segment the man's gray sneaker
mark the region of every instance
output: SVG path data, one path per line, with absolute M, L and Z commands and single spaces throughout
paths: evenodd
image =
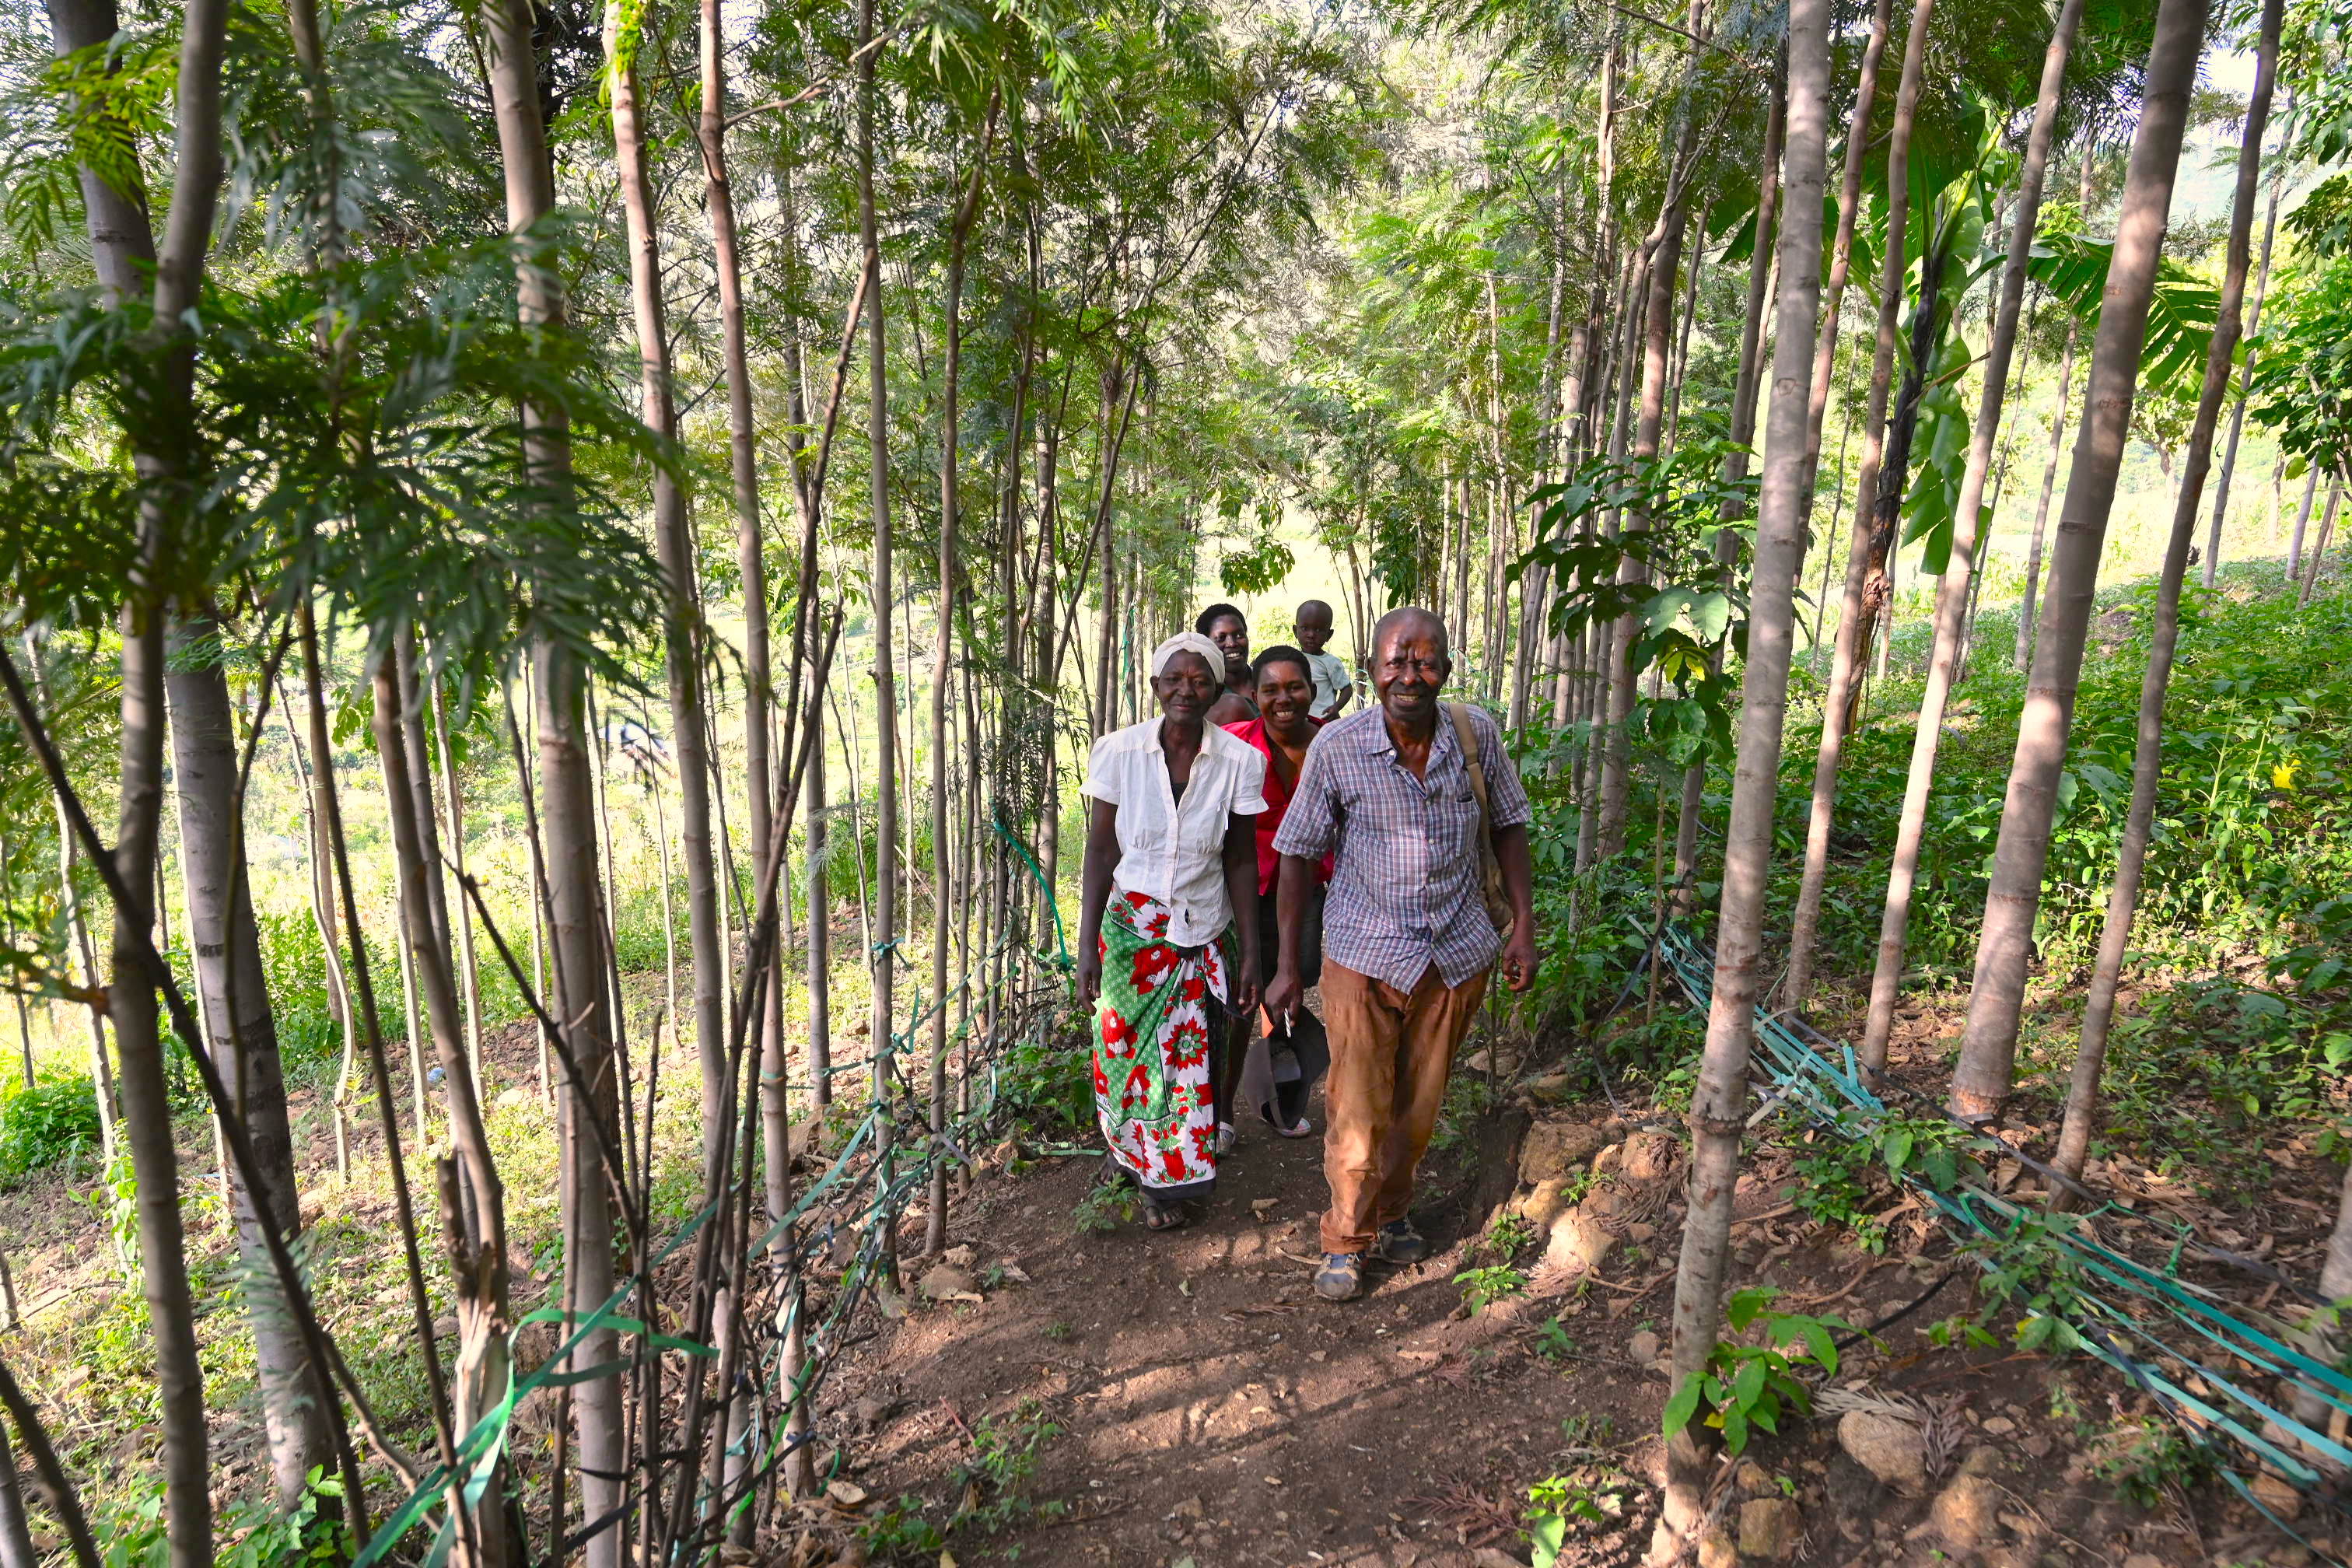
M 1321 1266 L 1314 1276 L 1314 1289 L 1320 1297 L 1330 1301 L 1344 1301 L 1355 1299 L 1362 1293 L 1364 1253 L 1326 1253 Z
M 1373 1254 L 1384 1261 L 1399 1265 L 1411 1265 L 1423 1260 L 1431 1252 L 1428 1244 L 1408 1219 L 1400 1219 L 1381 1227 L 1375 1239 Z

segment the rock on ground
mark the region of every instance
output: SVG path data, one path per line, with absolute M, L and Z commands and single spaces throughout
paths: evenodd
M 1999 1485 L 1981 1474 L 1961 1474 L 1941 1491 L 1931 1505 L 1928 1522 L 1935 1531 L 1956 1553 L 1968 1554 L 1996 1536 L 1997 1514 L 2005 1496 Z
M 1529 1128 L 1522 1146 L 1519 1168 L 1520 1182 L 1531 1184 L 1550 1180 L 1563 1180 L 1607 1144 L 1608 1139 L 1599 1128 L 1573 1121 L 1538 1121 Z
M 1741 1559 L 1784 1560 L 1794 1556 L 1801 1538 L 1801 1526 L 1797 1505 L 1787 1498 L 1774 1497 L 1750 1499 L 1740 1505 L 1738 1546 Z
M 1927 1479 L 1924 1434 L 1915 1423 L 1874 1411 L 1859 1409 L 1847 1412 L 1840 1421 L 1838 1435 L 1841 1447 L 1856 1462 L 1884 1484 L 1908 1496 L 1926 1490 Z
M 1613 1244 L 1613 1238 L 1597 1218 L 1587 1215 L 1580 1209 L 1569 1209 L 1552 1221 L 1544 1257 L 1547 1265 L 1571 1275 L 1580 1275 L 1598 1268 Z
M 944 1300 L 973 1292 L 976 1282 L 971 1273 L 948 1263 L 940 1263 L 926 1272 L 918 1283 L 918 1293 L 927 1300 Z

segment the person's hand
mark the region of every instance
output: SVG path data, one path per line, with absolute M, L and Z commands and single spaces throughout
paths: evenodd
M 1263 1003 L 1267 1013 L 1277 1019 L 1295 1014 L 1303 1002 L 1304 988 L 1295 967 L 1278 964 L 1274 979 L 1265 989 Z
M 1076 961 L 1076 976 L 1079 1005 L 1092 1010 L 1099 997 L 1102 970 L 1102 959 L 1098 944 L 1082 942 Z
M 1509 989 L 1515 993 L 1526 992 L 1533 982 L 1538 962 L 1532 920 L 1524 920 L 1517 922 L 1503 951 L 1501 963 Z
M 1244 959 L 1235 963 L 1233 1007 L 1236 1016 L 1248 1017 L 1255 1013 L 1260 999 L 1258 968 L 1255 960 Z

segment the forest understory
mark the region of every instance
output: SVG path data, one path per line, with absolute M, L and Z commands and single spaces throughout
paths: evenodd
M 1318 1141 L 1285 1141 L 1259 1123 L 1193 1226 L 1169 1238 L 1146 1235 L 1132 1203 L 1104 1200 L 1094 1154 L 1060 1153 L 1055 1129 L 1010 1128 L 951 1204 L 947 1253 L 923 1260 L 920 1213 L 901 1226 L 911 1289 L 851 1352 L 815 1407 L 823 1494 L 761 1546 L 761 1563 L 933 1562 L 1155 1568 L 1229 1563 L 1481 1568 L 1519 1559 L 1530 1493 L 1562 1485 L 1593 1505 L 1557 1562 L 1596 1566 L 1640 1562 L 1656 1510 L 1667 1374 L 1661 1349 L 1686 1161 L 1673 1115 L 1594 1099 L 1590 1043 L 1557 1028 L 1529 1039 L 1497 1016 L 1500 1047 L 1472 1042 L 1413 1212 L 1436 1250 L 1423 1265 L 1382 1270 L 1366 1300 L 1333 1307 L 1307 1290 L 1324 1189 Z M 1734 1225 L 1740 1278 L 1780 1292 L 1779 1306 L 1880 1331 L 1848 1350 L 1831 1388 L 1922 1411 L 1921 1470 L 1880 1477 L 1839 1444 L 1837 1397 L 1725 1473 L 1708 1504 L 1756 1560 L 1809 1564 L 2299 1564 L 2343 1555 L 2347 1535 L 2306 1518 L 2315 1552 L 2291 1542 L 2169 1443 L 2152 1405 L 2109 1369 L 2010 1347 L 1954 1344 L 1936 1326 L 1973 1311 L 2006 1331 L 2014 1316 L 1918 1197 L 1865 1179 L 1827 1217 L 1797 1198 L 1828 1140 L 1793 1131 L 1760 1137 L 1740 1180 Z M 66 1169 L 0 1193 L 23 1335 L 14 1370 L 61 1414 L 57 1433 L 91 1462 L 133 1471 L 152 1458 L 154 1432 L 135 1415 L 144 1368 L 122 1283 Z M 2315 1271 L 2333 1220 L 2324 1133 L 2309 1121 L 2239 1126 L 2186 1162 L 2162 1139 L 2122 1139 L 2085 1173 L 2096 1185 L 2298 1277 Z M 338 1175 L 329 1099 L 310 1089 L 292 1096 L 305 1219 L 325 1311 L 379 1373 L 409 1353 L 396 1321 L 370 1342 L 402 1289 L 379 1240 L 394 1221 L 362 1130 Z M 198 1268 L 220 1291 L 206 1316 L 221 1504 L 232 1505 L 268 1473 L 250 1376 L 235 1371 L 234 1252 L 215 1233 Z M 493 1131 L 509 1170 L 554 1157 L 528 1027 L 486 1040 Z M 1897 1083 L 1946 1074 L 1965 1008 L 1952 996 L 1924 995 L 1902 1010 L 1889 1066 Z M 2028 1073 L 2008 1139 L 2045 1155 L 2058 1110 L 2048 1081 Z M 517 1226 L 516 1310 L 539 1304 L 551 1238 Z M 2222 1300 L 2265 1308 L 2276 1287 L 2209 1270 Z M 2079 987 L 2036 996 L 2037 1019 L 2062 1029 L 2082 1005 Z M 1565 1185 L 1596 1222 L 1551 1242 Z M 1517 1275 L 1472 1311 L 1464 1282 L 1490 1268 Z M 2011 1161 L 1992 1173 L 2000 1190 L 2033 1201 L 2038 1179 Z M 1853 998 L 1831 986 L 1820 1001 L 1825 1028 L 1858 1018 Z M 181 1126 L 186 1168 L 209 1164 L 204 1124 Z M 2302 1501 L 2276 1486 L 2260 1495 L 2294 1520 Z M 2219 1123 L 2229 1109 L 2210 1100 L 2178 1110 Z M 191 1210 L 218 1212 L 192 1175 Z
M 951 1568 L 985 1563 L 2231 1568 L 2352 1560 L 2352 0 L 984 0 L 0 1 L 0 1568 Z M 1182 964 L 1292 995 L 1249 911 L 1313 902 L 1314 857 L 1252 853 L 1248 784 L 1323 775 L 1300 699 L 1378 708 L 1395 756 L 1443 757 L 1429 679 L 1492 742 L 1451 803 L 1427 795 L 1431 889 L 1500 884 L 1455 907 L 1405 881 L 1355 889 L 1409 921 L 1496 920 L 1506 976 L 1457 1062 L 1415 1212 L 1436 1250 L 1343 1305 L 1319 1300 L 1321 1144 L 1250 1125 L 1187 1228 L 1101 1182 L 1106 1130 L 1147 1120 L 1171 1167 L 1215 1166 L 1204 1018 L 1141 1045 L 1097 967 L 1106 900 L 1150 903 L 1151 812 L 1094 774 L 1128 758 L 1176 821 L 1202 756 L 1226 755 L 1189 923 L 1237 922 L 1227 958 L 1139 931 L 1128 990 Z M 1259 711 L 1265 773 L 1205 723 Z M 1507 764 L 1530 819 L 1502 818 L 1486 780 Z

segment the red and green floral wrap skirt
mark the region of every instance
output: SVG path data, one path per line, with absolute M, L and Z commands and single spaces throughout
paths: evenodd
M 1102 922 L 1102 983 L 1097 1008 L 1097 1037 L 1093 1057 L 1093 1082 L 1099 1124 L 1116 1163 L 1158 1200 L 1206 1197 L 1215 1176 L 1214 1056 L 1227 1026 L 1229 980 L 1235 959 L 1231 928 L 1207 947 L 1181 948 L 1165 940 L 1171 913 L 1164 904 L 1145 895 L 1113 889 Z

